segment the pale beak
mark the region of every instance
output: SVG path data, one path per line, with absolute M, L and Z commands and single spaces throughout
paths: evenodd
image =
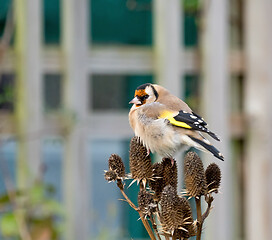
M 142 103 L 141 102 L 137 97 L 133 98 L 129 103 L 130 104 L 134 104 L 138 105 Z

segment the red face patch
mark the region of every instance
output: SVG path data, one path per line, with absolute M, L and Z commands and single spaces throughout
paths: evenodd
M 146 98 L 147 94 L 144 89 L 140 89 L 135 91 L 135 95 L 134 95 L 136 98 L 136 95 L 141 102 L 141 104 L 137 104 L 136 106 L 138 107 L 146 103 Z
M 141 90 L 136 90 L 135 93 L 136 94 L 133 96 L 137 97 L 135 96 L 142 97 L 144 96 L 147 95 L 144 89 L 139 89 Z

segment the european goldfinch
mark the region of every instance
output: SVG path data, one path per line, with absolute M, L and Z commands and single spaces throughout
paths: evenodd
M 193 112 L 187 104 L 177 97 L 173 95 L 167 90 L 160 85 L 147 83 L 138 87 L 135 91 L 135 97 L 129 102 L 133 105 L 130 110 L 129 115 L 129 121 L 131 126 L 134 131 L 135 135 L 139 137 L 144 146 L 147 148 L 148 152 L 155 152 L 163 157 L 167 157 L 173 159 L 174 154 L 179 150 L 185 146 L 191 146 L 203 151 L 209 152 L 221 160 L 225 160 L 223 156 L 201 133 L 205 133 L 209 135 L 213 138 L 219 141 L 219 138 L 207 128 L 207 124 L 202 117 Z

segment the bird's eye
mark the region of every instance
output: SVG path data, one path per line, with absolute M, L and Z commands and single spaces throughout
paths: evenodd
M 148 95 L 144 95 L 143 98 L 144 100 L 148 98 L 150 96 Z

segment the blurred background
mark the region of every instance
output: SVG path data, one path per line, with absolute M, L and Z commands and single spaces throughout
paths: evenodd
M 134 135 L 128 124 L 129 101 L 133 98 L 135 87 L 147 82 L 159 83 L 187 102 L 194 111 L 202 115 L 209 123 L 211 129 L 219 134 L 221 142 L 215 144 L 225 155 L 225 162 L 219 163 L 223 173 L 221 193 L 215 199 L 215 206 L 204 227 L 204 238 L 210 240 L 255 239 L 270 240 L 272 235 L 272 167 L 271 160 L 272 146 L 271 115 L 272 71 L 271 17 L 272 2 L 267 0 L 252 1 L 238 0 L 59 0 L 0 0 L 0 239 L 46 240 L 53 239 L 104 239 L 149 239 L 136 213 L 132 211 L 126 202 L 120 201 L 121 195 L 114 183 L 108 184 L 104 179 L 103 170 L 108 168 L 107 161 L 112 152 L 121 155 L 129 172 L 128 162 L 129 140 Z M 137 185 L 126 190 L 136 204 L 137 194 Z M 217 160 L 207 154 L 201 154 L 205 165 Z M 180 191 L 182 187 L 182 156 L 177 157 L 180 173 Z

